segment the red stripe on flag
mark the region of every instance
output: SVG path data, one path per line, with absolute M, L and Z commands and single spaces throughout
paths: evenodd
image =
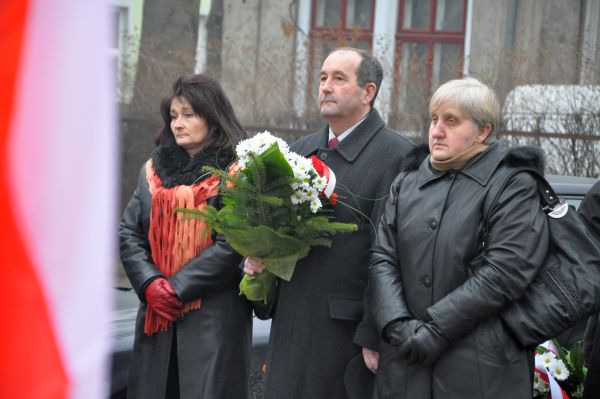
M 8 177 L 7 152 L 19 64 L 27 17 L 28 0 L 8 0 L 0 2 L 0 54 L 4 54 L 0 66 L 0 169 L 0 249 L 2 269 L 2 283 L 0 293 L 0 398 L 66 398 L 68 389 L 66 373 L 46 306 L 45 297 L 22 239 L 13 211 L 14 207 Z

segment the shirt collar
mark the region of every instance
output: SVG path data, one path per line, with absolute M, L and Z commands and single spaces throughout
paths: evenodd
M 337 136 L 337 138 L 340 142 L 350 134 L 367 116 L 369 114 L 367 114 L 355 124 L 353 125 Z M 328 141 L 335 137 L 336 137 L 332 130 L 330 126 L 329 127 L 329 132 Z

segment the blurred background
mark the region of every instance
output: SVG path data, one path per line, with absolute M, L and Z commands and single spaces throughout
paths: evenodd
M 110 0 L 114 24 L 111 55 L 118 78 L 114 99 L 118 102 L 121 158 L 121 211 L 132 194 L 140 167 L 154 147 L 153 138 L 160 125 L 159 103 L 177 76 L 186 73 L 205 73 L 218 77 L 249 134 L 267 129 L 289 142 L 321 126 L 316 101 L 319 68 L 328 51 L 341 45 L 370 49 L 383 62 L 385 75 L 376 106 L 390 127 L 417 142 L 425 140 L 429 122 L 427 105 L 430 94 L 442 83 L 450 79 L 468 75 L 476 77 L 496 90 L 503 106 L 503 125 L 499 134 L 512 143 L 540 145 L 548 154 L 547 173 L 594 177 L 600 176 L 600 79 L 600 0 L 207 0 L 179 0 L 175 2 L 156 0 Z

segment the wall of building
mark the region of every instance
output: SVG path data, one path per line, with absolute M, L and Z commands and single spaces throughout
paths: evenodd
M 583 1 L 541 0 L 530 0 L 526 1 L 510 0 L 497 1 L 491 0 L 479 0 L 474 3 L 473 11 L 470 65 L 469 73 L 480 78 L 495 87 L 503 98 L 511 88 L 518 85 L 535 83 L 548 84 L 577 84 L 580 80 L 581 41 L 582 21 L 584 14 L 582 9 Z M 590 83 L 598 84 L 598 79 L 591 79 Z
M 243 2 L 236 0 L 224 0 L 222 64 L 221 81 L 236 109 L 241 120 L 246 125 L 281 125 L 293 118 L 294 38 L 294 28 L 290 17 L 289 2 L 273 0 L 247 0 Z
M 577 75 L 580 44 L 581 10 L 582 1 L 542 0 L 518 1 L 517 22 L 515 30 L 515 56 L 513 60 L 513 80 L 515 85 L 530 83 L 575 84 L 578 79 Z
M 502 86 L 510 79 L 510 60 L 508 54 L 511 50 L 512 42 L 511 30 L 514 23 L 514 1 L 479 0 L 474 2 L 472 13 L 471 38 L 471 50 L 469 58 L 469 69 L 468 74 L 481 80 L 487 84 L 497 87 Z

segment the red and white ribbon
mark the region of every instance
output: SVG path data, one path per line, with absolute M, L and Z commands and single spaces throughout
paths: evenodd
M 543 365 L 539 365 L 536 363 L 535 373 L 539 375 L 541 379 L 542 379 L 548 383 L 550 387 L 550 399 L 570 399 L 564 390 L 560 386 L 554 378 Z M 554 345 L 551 341 L 547 341 L 540 345 L 549 351 L 553 353 L 558 357 L 558 351 Z
M 313 166 L 319 175 L 326 178 L 327 184 L 323 191 L 323 192 L 327 198 L 330 198 L 334 192 L 335 187 L 336 183 L 336 178 L 334 172 L 324 163 L 317 157 L 313 155 L 310 158 L 312 162 Z

